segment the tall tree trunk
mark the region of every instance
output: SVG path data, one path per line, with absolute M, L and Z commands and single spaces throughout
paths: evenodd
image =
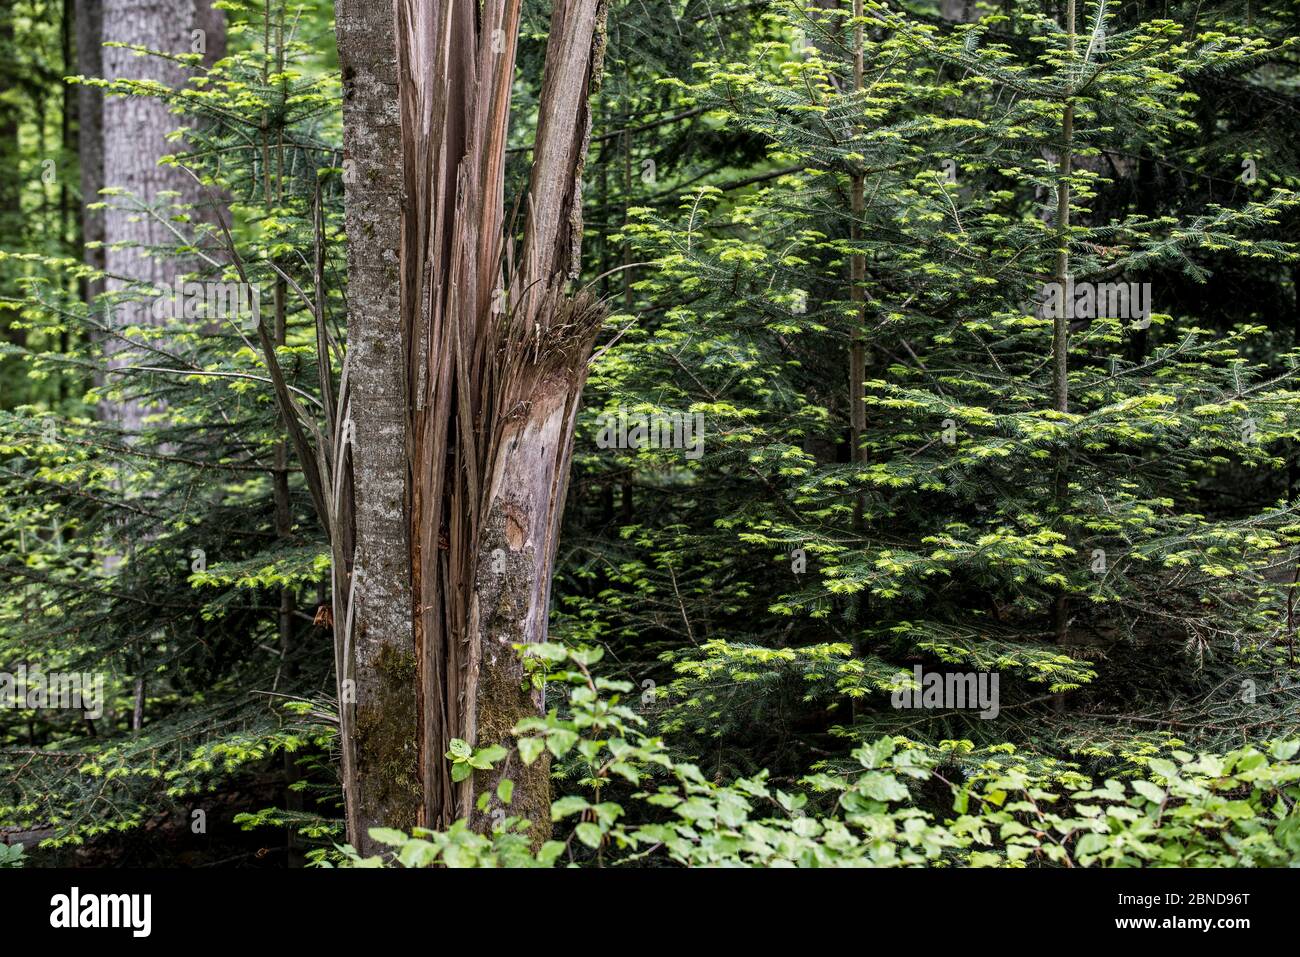
M 1064 307 L 1065 290 L 1070 274 L 1070 251 L 1071 193 L 1069 180 L 1072 170 L 1074 146 L 1074 100 L 1072 94 L 1066 101 L 1063 112 L 1061 152 L 1058 161 L 1058 200 L 1055 226 L 1056 230 L 1057 252 L 1054 279 L 1062 291 L 1062 302 L 1053 321 L 1053 391 L 1055 411 L 1069 413 L 1068 351 L 1070 334 L 1068 312 Z M 1054 598 L 1052 609 L 1052 625 L 1055 642 L 1065 644 L 1069 639 L 1069 603 L 1067 593 L 1062 588 Z M 1069 455 L 1062 449 L 1057 455 L 1054 495 L 1058 510 L 1062 512 L 1068 507 Z M 1076 46 L 1076 0 L 1067 0 L 1062 27 L 1066 34 L 1069 53 L 1073 54 Z M 1064 695 L 1054 698 L 1055 709 L 1064 710 Z
M 84 263 L 102 272 L 105 268 L 104 231 L 104 211 L 86 207 L 99 201 L 99 191 L 104 185 L 103 97 L 99 88 L 87 84 L 77 85 L 77 134 L 80 174 L 80 216 Z M 102 0 L 75 0 L 75 25 L 77 73 L 89 77 L 100 77 L 103 73 L 101 46 L 103 9 Z M 91 278 L 85 284 L 81 294 L 87 303 L 93 302 L 103 291 L 103 280 Z
M 340 462 L 351 460 L 351 518 L 341 521 L 333 536 L 352 526 L 355 545 L 335 550 L 334 599 L 344 791 L 349 838 L 358 849 L 369 847 L 366 828 L 380 823 L 409 824 L 417 819 L 420 790 L 416 749 L 418 730 L 410 577 L 405 352 L 398 277 L 402 227 L 402 170 L 392 159 L 402 155 L 394 6 L 359 0 L 336 0 L 336 27 L 344 95 L 345 202 L 348 265 L 346 390 L 340 395 Z
M 338 35 L 343 73 L 349 255 L 349 383 L 342 419 L 350 422 L 355 542 L 350 581 L 336 584 L 336 626 L 341 626 L 340 679 L 349 837 L 358 849 L 370 849 L 369 826 L 443 826 L 474 811 L 474 793 L 495 787 L 497 775 L 484 773 L 455 786 L 444 754 L 456 737 L 481 746 L 506 740 L 518 719 L 542 712 L 541 694 L 521 690 L 523 674 L 512 645 L 545 640 L 552 564 L 566 489 L 577 407 L 603 309 L 590 295 L 567 293 L 580 245 L 582 169 L 590 128 L 587 100 L 603 52 L 603 0 L 554 0 L 522 244 L 517 251 L 507 235 L 504 170 L 520 0 L 486 0 L 480 6 L 404 0 L 396 11 L 355 0 L 337 0 Z M 543 761 L 523 770 L 517 762 L 507 772 L 516 782 L 512 812 L 530 818 L 538 842 L 549 827 L 549 770 Z M 347 681 L 354 681 L 355 705 L 348 714 Z
M 184 170 L 157 164 L 160 157 L 177 152 L 177 146 L 165 139 L 178 123 L 161 100 L 140 96 L 108 96 L 102 104 L 103 182 L 105 186 L 122 188 L 145 203 L 158 203 L 164 191 L 176 191 L 180 202 L 202 208 L 213 201 Z M 206 0 L 102 0 L 102 40 L 140 46 L 166 53 L 190 53 L 201 36 L 207 62 L 213 62 L 224 53 L 224 15 Z M 176 245 L 176 238 L 163 224 L 115 200 L 104 213 L 106 291 L 112 293 L 139 283 L 172 284 L 192 266 L 174 257 L 141 254 L 145 248 Z M 168 59 L 137 55 L 130 49 L 104 46 L 101 53 L 104 76 L 109 79 L 152 80 L 177 89 L 188 80 L 187 71 Z M 109 404 L 102 413 L 128 431 L 138 431 L 147 409 L 136 401 Z M 128 363 L 121 341 L 111 337 L 107 346 L 111 368 Z M 128 317 L 135 325 L 149 321 L 143 310 Z
M 17 100 L 5 95 L 18 84 L 17 67 L 12 57 L 15 38 L 13 0 L 0 0 L 0 164 L 8 173 L 0 178 L 0 234 L 6 244 L 18 249 L 26 232 L 21 208 L 22 182 L 17 173 L 20 157 L 19 130 L 21 114 Z M 0 308 L 0 321 L 5 339 L 22 345 L 26 337 L 21 329 L 12 328 L 11 323 L 16 314 L 7 308 Z M 11 263 L 0 264 L 0 295 L 17 298 L 18 290 L 13 284 L 14 268 Z
M 940 15 L 946 20 L 956 22 L 969 22 L 978 18 L 978 13 L 976 9 L 976 0 L 941 0 Z
M 865 214 L 865 177 L 855 172 L 850 181 L 850 201 L 851 207 L 850 240 L 856 247 L 850 258 L 850 299 L 853 305 L 853 330 L 851 339 L 849 363 L 850 461 L 864 471 L 867 464 L 867 453 L 864 445 L 867 421 L 864 384 L 866 379 L 867 356 L 866 323 L 866 256 L 855 250 L 862 237 L 862 227 Z M 863 0 L 852 0 L 851 10 L 854 21 L 852 33 L 853 53 L 852 91 L 855 96 L 862 92 L 864 80 L 864 53 Z M 862 636 L 868 620 L 869 591 L 856 595 L 854 651 L 860 657 L 866 658 L 867 651 Z M 866 536 L 866 495 L 860 492 L 854 496 L 852 528 L 860 536 Z M 851 712 L 856 718 L 863 703 L 854 697 L 851 701 Z

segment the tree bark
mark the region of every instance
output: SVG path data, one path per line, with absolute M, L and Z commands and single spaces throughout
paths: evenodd
M 104 184 L 103 97 L 99 88 L 86 84 L 77 85 L 77 135 L 80 172 L 80 212 L 84 262 L 102 273 L 105 267 L 104 232 L 104 211 L 86 207 L 99 201 L 99 191 Z M 77 64 L 77 73 L 87 77 L 101 77 L 103 71 L 101 47 L 103 9 L 101 0 L 76 0 L 74 10 Z M 87 304 L 93 302 L 103 291 L 103 279 L 87 280 L 82 293 Z
M 0 97 L 0 164 L 10 173 L 0 178 L 0 232 L 6 244 L 19 247 L 26 232 L 21 205 L 22 191 L 20 178 L 17 174 L 20 158 L 19 132 L 21 113 L 18 102 L 7 97 Z M 0 0 L 0 95 L 17 86 L 16 66 L 10 56 L 15 39 L 13 0 Z M 10 324 L 15 313 L 0 309 L 4 338 L 20 345 L 26 340 L 22 329 L 13 329 Z M 12 285 L 13 267 L 7 263 L 0 266 L 0 295 L 17 297 L 19 291 Z
M 1070 278 L 1070 250 L 1071 192 L 1069 180 L 1072 170 L 1074 147 L 1074 121 L 1075 105 L 1072 90 L 1063 110 L 1061 152 L 1058 161 L 1058 197 L 1056 220 L 1057 251 L 1054 280 L 1063 291 Z M 1066 308 L 1059 308 L 1053 322 L 1053 390 L 1055 411 L 1068 414 L 1070 407 L 1068 361 L 1070 331 Z M 1063 645 L 1069 642 L 1069 601 L 1067 592 L 1062 587 L 1054 598 L 1052 608 L 1052 626 L 1055 643 Z M 1064 512 L 1068 506 L 1069 456 L 1063 448 L 1057 455 L 1054 495 L 1058 510 Z M 1076 46 L 1076 0 L 1066 0 L 1062 28 L 1066 35 L 1069 53 L 1074 54 Z M 1064 695 L 1056 695 L 1053 703 L 1057 712 L 1065 709 Z M 1062 307 L 1066 293 L 1062 292 Z
M 513 645 L 545 640 L 551 571 L 567 483 L 577 406 L 603 309 L 591 296 L 566 292 L 581 247 L 581 170 L 591 127 L 587 99 L 603 53 L 604 4 L 599 0 L 556 0 L 553 7 L 522 243 L 517 251 L 505 223 L 504 172 L 520 0 L 488 0 L 479 6 L 406 0 L 394 12 L 351 0 L 336 0 L 343 77 L 349 254 L 349 395 L 343 418 L 350 419 L 355 543 L 347 607 L 336 607 L 336 621 L 350 622 L 340 666 L 355 678 L 356 708 L 342 719 L 345 731 L 344 781 L 350 840 L 363 851 L 373 848 L 366 831 L 376 825 L 444 827 L 463 816 L 486 828 L 488 815 L 473 816 L 475 793 L 494 788 L 499 773 L 483 773 L 454 786 L 444 754 L 456 737 L 480 747 L 507 740 L 517 720 L 542 712 L 541 694 L 522 691 L 523 675 Z M 539 842 L 550 824 L 548 767 L 508 768 L 516 784 L 512 813 L 528 817 Z
M 336 27 L 344 94 L 345 210 L 348 240 L 348 319 L 347 392 L 339 416 L 343 448 L 338 459 L 351 462 L 351 516 L 355 545 L 337 553 L 347 564 L 333 576 L 342 752 L 342 772 L 349 838 L 358 849 L 370 847 L 366 828 L 387 822 L 395 826 L 416 821 L 420 790 L 416 752 L 418 729 L 409 558 L 406 363 L 398 278 L 402 225 L 402 168 L 391 160 L 402 151 L 394 6 L 363 0 L 336 0 Z
M 102 185 L 122 188 L 145 203 L 157 203 L 166 190 L 180 194 L 174 202 L 201 207 L 212 202 L 190 175 L 174 167 L 157 165 L 160 157 L 178 152 L 181 148 L 165 139 L 178 123 L 162 101 L 142 96 L 109 96 L 102 100 Z M 206 0 L 102 0 L 102 40 L 141 46 L 166 53 L 190 53 L 193 48 L 195 30 L 203 30 L 206 61 L 212 63 L 224 53 L 224 15 Z M 147 249 L 175 245 L 176 239 L 163 224 L 115 200 L 103 213 L 105 289 L 109 294 L 143 284 L 172 284 L 191 267 L 182 259 L 164 255 L 141 255 Z M 189 79 L 186 71 L 172 61 L 150 56 L 137 56 L 132 50 L 118 47 L 101 47 L 101 65 L 106 79 L 152 80 L 177 89 Z M 136 401 L 105 403 L 100 413 L 127 431 L 138 431 L 149 409 Z M 122 341 L 110 335 L 106 348 L 110 369 L 129 363 Z M 81 0 L 86 10 L 86 46 L 91 48 L 95 0 Z M 147 310 L 133 310 L 131 315 L 115 319 L 141 325 L 150 322 Z
M 978 12 L 976 8 L 976 0 L 942 0 L 940 11 L 940 15 L 946 20 L 954 22 L 970 22 L 978 19 Z

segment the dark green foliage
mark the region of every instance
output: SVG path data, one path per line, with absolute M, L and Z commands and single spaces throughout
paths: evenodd
M 594 451 L 581 457 L 582 487 L 622 487 L 606 497 L 602 519 L 615 533 L 579 569 L 568 633 L 611 642 L 634 680 L 668 680 L 649 650 L 677 663 L 667 728 L 693 728 L 712 740 L 720 765 L 752 770 L 751 751 L 804 766 L 840 739 L 883 731 L 1028 743 L 1058 757 L 1162 726 L 1158 715 L 1177 712 L 1176 731 L 1217 743 L 1245 725 L 1255 734 L 1294 732 L 1292 692 L 1243 692 L 1275 682 L 1292 659 L 1288 595 L 1297 552 L 1288 470 L 1297 425 L 1291 345 L 1293 169 L 1283 154 L 1259 162 L 1270 176 L 1215 191 L 1138 186 L 1143 154 L 1181 165 L 1223 150 L 1217 123 L 1194 123 L 1199 84 L 1277 84 L 1293 56 L 1286 22 L 1262 16 L 1222 37 L 1172 19 L 1139 23 L 1130 11 L 1081 9 L 1077 55 L 1035 6 L 964 27 L 867 5 L 867 90 L 852 94 L 847 18 L 784 6 L 774 29 L 801 30 L 813 43 L 773 42 L 754 55 L 705 63 L 685 93 L 736 129 L 766 139 L 770 164 L 795 171 L 741 195 L 704 188 L 687 195 L 676 216 L 645 208 L 624 235 L 660 268 L 639 285 L 647 303 L 597 367 L 587 394 L 590 408 L 703 412 L 706 454 L 696 463 L 671 450 Z M 1070 355 L 1070 413 L 1054 410 L 1050 324 L 1033 301 L 1053 273 L 1062 101 L 1075 99 L 1071 277 L 1153 284 L 1151 325 L 1117 319 L 1075 320 Z M 915 664 L 1001 673 L 1004 716 L 986 723 L 970 713 L 894 711 L 888 697 Z M 862 322 L 869 350 L 865 468 L 848 464 L 847 342 Z M 850 297 L 848 259 L 856 251 L 867 263 L 862 318 Z M 1062 590 L 1069 596 L 1068 643 L 1053 641 L 1051 603 Z M 866 178 L 859 242 L 850 238 L 853 175 Z M 1240 154 L 1219 153 L 1225 184 L 1242 171 Z M 865 501 L 866 528 L 852 528 L 853 500 Z
M 108 688 L 102 718 L 82 722 L 74 712 L 2 712 L 0 744 L 17 747 L 7 765 L 0 815 L 7 826 L 56 828 L 47 844 L 82 841 L 104 831 L 141 824 L 177 805 L 215 808 L 212 792 L 242 769 L 265 770 L 272 755 L 306 756 L 333 778 L 325 759 L 333 740 L 331 641 L 314 612 L 328 605 L 328 552 L 301 479 L 288 459 L 288 529 L 278 532 L 273 482 L 281 430 L 247 317 L 180 316 L 159 328 L 139 319 L 161 290 L 133 287 L 86 305 L 75 294 L 86 267 L 46 257 L 27 284 L 26 322 L 47 336 L 72 328 L 74 345 L 63 350 L 16 350 L 10 362 L 35 376 L 92 379 L 108 336 L 130 344 L 124 368 L 94 375 L 100 382 L 69 415 L 23 406 L 3 414 L 3 575 L 7 586 L 0 604 L 0 659 L 9 666 L 101 673 Z M 328 46 L 328 23 L 317 11 L 290 34 L 277 13 L 264 36 L 259 5 L 231 9 L 231 54 L 200 81 L 178 92 L 123 81 L 105 93 L 163 96 L 189 131 L 178 158 L 229 204 L 225 230 L 168 197 L 143 198 L 110 189 L 103 200 L 173 224 L 175 246 L 150 252 L 194 262 L 193 281 L 236 281 L 236 257 L 261 293 L 261 321 L 285 328 L 279 358 L 293 389 L 315 394 L 315 245 L 325 249 L 321 289 L 337 331 L 341 326 L 339 219 L 342 194 L 337 82 L 316 50 Z M 92 416 L 96 405 L 135 400 L 155 409 L 140 432 L 127 433 Z M 286 593 L 293 611 L 287 636 L 277 628 L 277 612 Z M 333 788 L 321 796 L 326 814 L 338 812 Z

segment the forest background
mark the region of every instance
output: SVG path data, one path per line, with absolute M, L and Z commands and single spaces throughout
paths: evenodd
M 326 2 L 0 0 L 0 298 L 0 674 L 0 864 L 194 864 L 850 864 L 1279 866 L 1300 858 L 1295 590 L 1300 579 L 1300 266 L 1292 243 L 1300 217 L 1300 7 L 1289 0 L 909 2 L 614 0 L 600 6 L 585 166 L 579 162 L 582 249 L 574 284 L 603 305 L 576 417 L 562 528 L 550 563 L 549 634 L 522 649 L 521 677 L 538 711 L 496 736 L 434 749 L 449 781 L 473 785 L 455 812 L 348 827 L 348 749 L 366 733 L 350 723 L 340 647 L 338 534 L 324 521 L 316 468 L 337 433 L 358 271 L 346 235 L 369 184 L 345 146 L 346 37 Z M 521 237 L 544 95 L 553 6 L 530 0 L 521 7 L 503 184 L 505 234 Z M 997 712 L 923 694 L 926 674 L 996 678 Z M 56 673 L 102 680 L 96 709 L 45 706 L 27 692 Z M 1052 289 L 1113 295 L 1056 309 Z

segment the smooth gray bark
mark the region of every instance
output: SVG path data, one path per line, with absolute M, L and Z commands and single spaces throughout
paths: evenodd
M 104 182 L 103 95 L 98 88 L 88 84 L 77 85 L 78 154 L 79 152 L 82 237 L 85 244 L 84 262 L 101 272 L 105 266 L 105 251 L 102 246 L 105 237 L 103 211 L 86 207 L 100 201 L 99 192 Z M 77 67 L 78 74 L 88 77 L 102 77 L 101 41 L 103 8 L 102 0 L 76 0 L 74 9 Z M 84 292 L 89 303 L 102 292 L 103 280 L 90 280 Z
M 103 186 L 121 188 L 148 205 L 164 202 L 209 206 L 213 201 L 184 170 L 158 164 L 159 157 L 183 151 L 183 145 L 166 141 L 166 137 L 179 123 L 163 102 L 149 96 L 104 96 L 102 106 Z M 194 49 L 195 31 L 201 31 L 208 63 L 224 53 L 224 14 L 212 8 L 208 0 L 102 0 L 102 39 L 169 53 L 189 53 Z M 144 284 L 172 284 L 192 266 L 170 255 L 149 253 L 176 245 L 176 237 L 158 219 L 140 213 L 118 198 L 103 213 L 104 267 L 108 275 L 105 287 L 109 294 Z M 173 62 L 118 47 L 102 47 L 101 62 L 105 79 L 153 80 L 177 89 L 188 80 L 187 72 Z M 101 413 L 128 431 L 138 431 L 149 410 L 136 401 L 106 403 Z M 128 364 L 127 346 L 110 332 L 106 344 L 110 369 Z M 150 322 L 147 309 L 126 309 L 111 316 L 110 325 L 141 325 Z M 162 194 L 174 190 L 180 197 L 167 201 Z
M 0 162 L 9 173 L 0 180 L 0 233 L 7 244 L 17 245 L 26 232 L 22 212 L 22 183 L 16 172 L 20 156 L 19 132 L 21 112 L 17 101 L 7 98 L 0 101 Z M 0 46 L 7 48 L 13 43 L 15 35 L 13 23 L 14 7 L 12 0 L 0 0 Z M 20 80 L 16 73 L 17 65 L 11 61 L 0 62 L 0 93 L 6 93 L 18 84 Z M 0 294 L 16 297 L 18 290 L 9 285 L 14 270 L 10 264 L 0 265 Z M 5 338 L 20 343 L 24 341 L 25 336 L 21 329 L 11 329 L 10 324 L 13 314 L 6 309 L 1 315 L 5 324 L 3 331 Z

